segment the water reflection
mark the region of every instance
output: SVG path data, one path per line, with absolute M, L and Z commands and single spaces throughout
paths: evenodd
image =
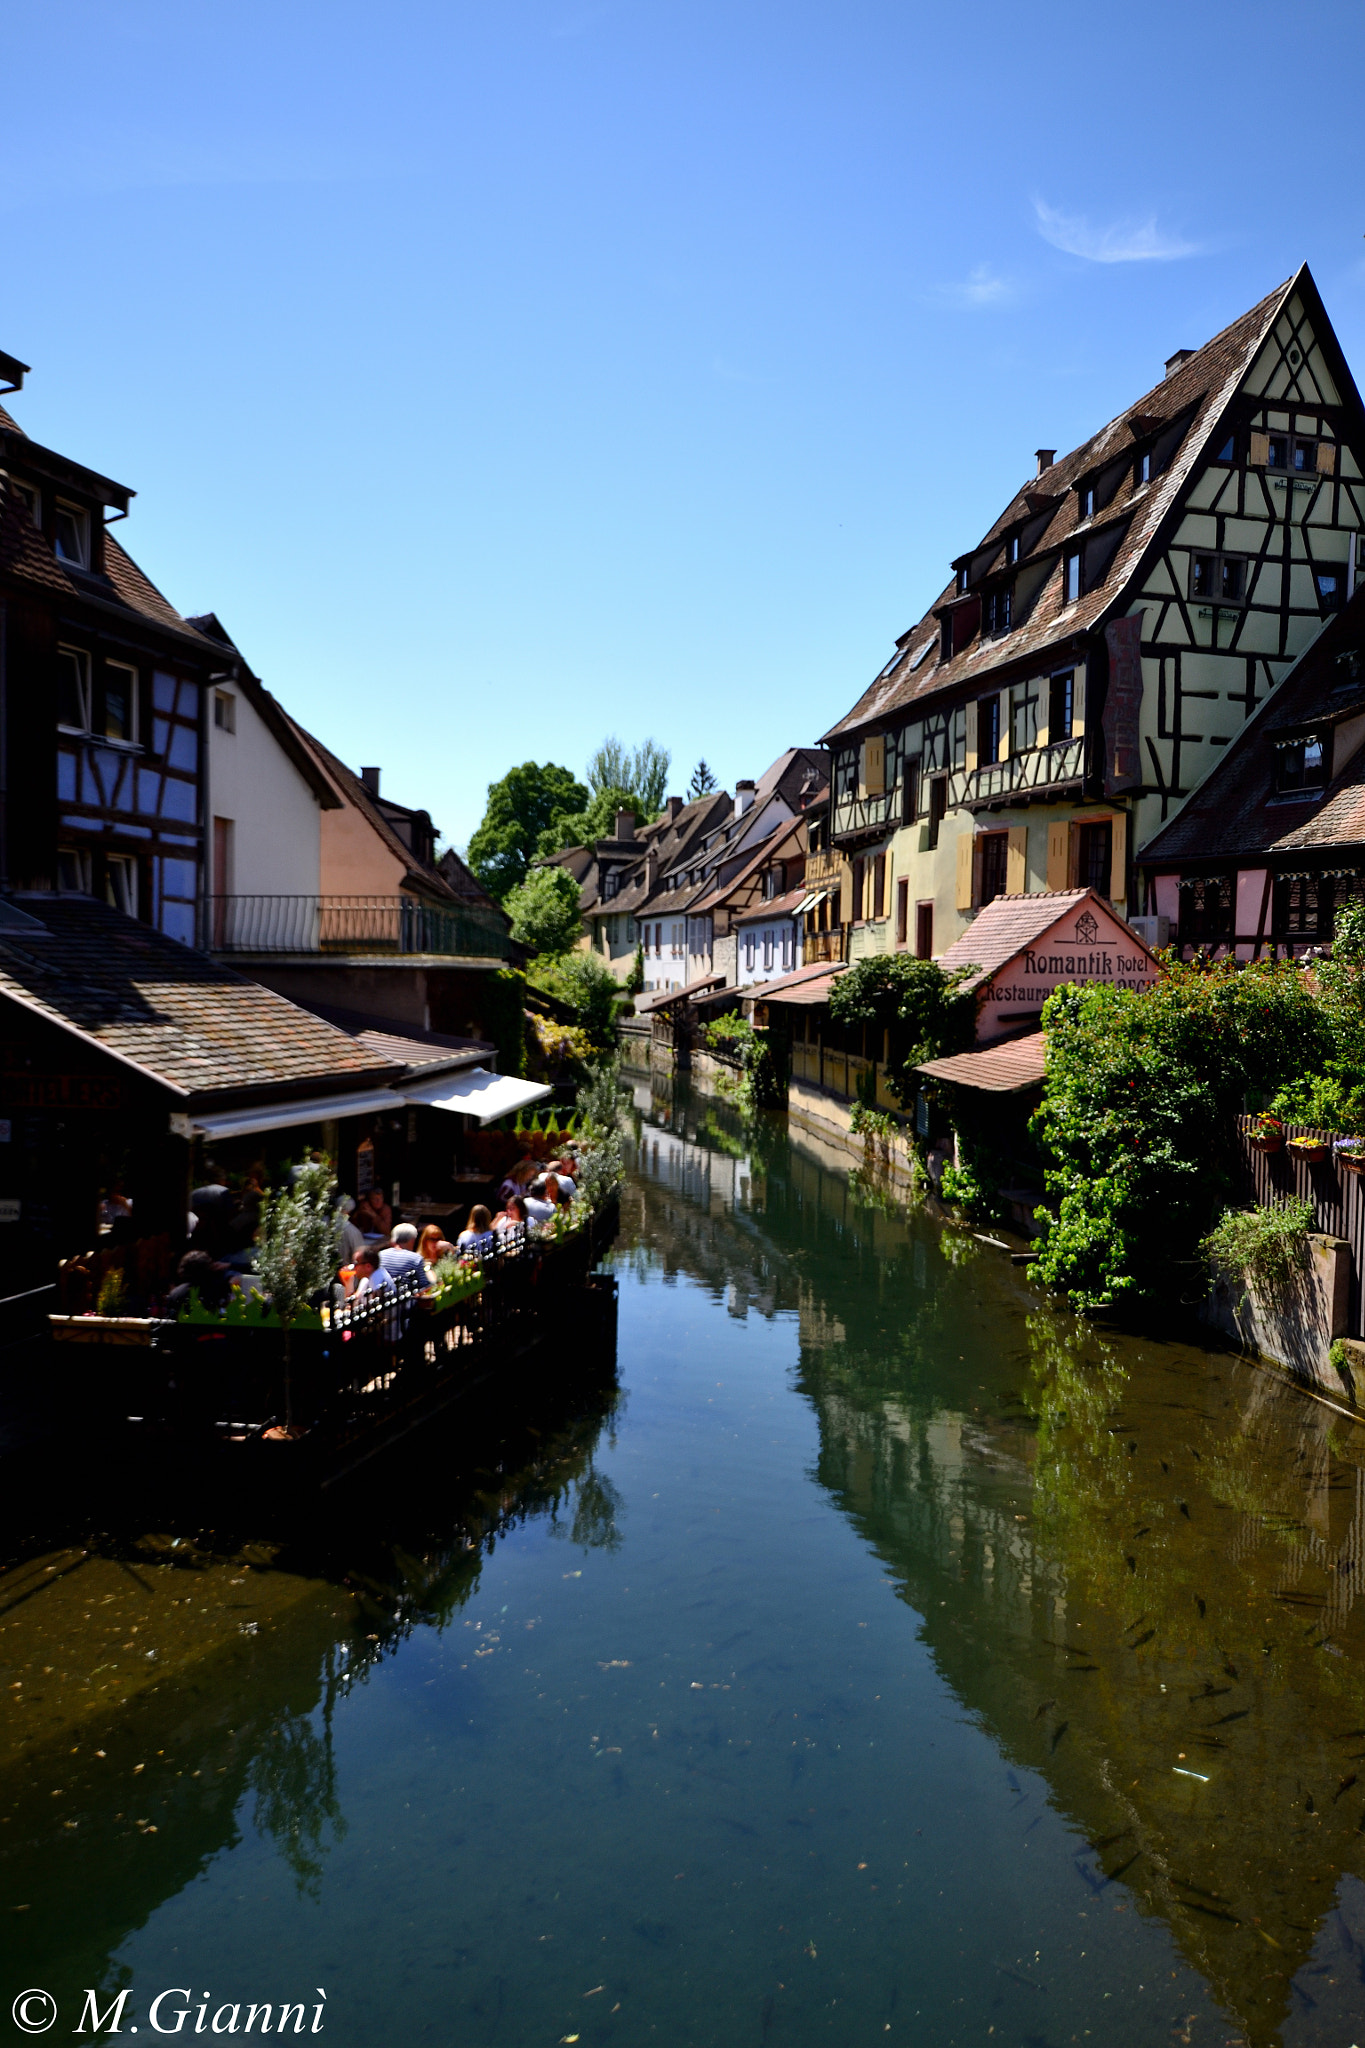
M 0 1942 L 6 1966 L 51 1989 L 62 2007 L 89 1985 L 120 1988 L 112 1961 L 129 1936 L 251 1832 L 285 1863 L 302 1898 L 318 1899 L 329 1855 L 347 1835 L 332 1734 L 341 1703 L 418 1630 L 447 1628 L 474 1594 L 499 1544 L 528 1521 L 545 1520 L 585 1547 L 615 1547 L 625 1509 L 618 1491 L 593 1460 L 618 1411 L 613 1384 L 567 1385 L 543 1403 L 534 1423 L 511 1426 L 495 1407 L 460 1414 L 460 1482 L 452 1483 L 451 1443 L 442 1439 L 333 1506 L 330 1520 L 270 1518 L 273 1533 L 246 1541 L 172 1520 L 152 1531 L 106 1527 L 60 1543 L 53 1528 L 0 1574 Z M 13 1515 L 0 1537 L 16 1547 L 28 1523 Z
M 941 1673 L 1011 1764 L 1037 1770 L 1076 1831 L 1075 1862 L 1099 1909 L 1160 1916 L 1221 2007 L 1256 2041 L 1346 2038 L 1365 1978 L 1365 1620 L 1359 1597 L 1365 1524 L 1365 1465 L 1359 1433 L 1328 1410 L 1237 1359 L 1182 1344 L 1113 1337 L 1050 1309 L 999 1254 L 879 1199 L 819 1142 L 740 1124 L 724 1104 L 656 1084 L 638 1113 L 635 1244 L 701 1279 L 741 1312 L 798 1311 L 801 1335 L 799 1385 L 820 1419 L 819 1479 L 871 1544 L 916 1612 Z

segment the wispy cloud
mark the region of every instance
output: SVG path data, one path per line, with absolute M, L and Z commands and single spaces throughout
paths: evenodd
M 965 281 L 957 281 L 931 287 L 926 296 L 931 303 L 944 307 L 962 310 L 976 310 L 1005 303 L 1015 295 L 1008 281 L 990 270 L 984 263 L 972 269 Z
M 1154 215 L 1144 220 L 1127 219 L 1096 227 L 1086 217 L 1064 213 L 1035 196 L 1033 203 L 1038 231 L 1047 242 L 1066 253 L 1102 264 L 1174 260 L 1198 253 L 1198 245 L 1160 229 Z

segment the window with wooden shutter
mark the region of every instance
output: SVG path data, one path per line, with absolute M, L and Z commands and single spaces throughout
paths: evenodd
M 874 920 L 879 920 L 885 917 L 886 908 L 887 854 L 878 852 L 873 861 L 873 901 L 871 915 Z
M 897 883 L 895 932 L 895 944 L 903 949 L 908 943 L 909 905 L 909 883 L 907 878 L 900 878 Z
M 956 883 L 955 904 L 958 911 L 969 911 L 973 905 L 974 855 L 975 843 L 973 834 L 969 831 L 962 833 L 957 842 L 956 857 Z
M 1122 902 L 1126 900 L 1126 857 L 1127 813 L 1119 811 L 1112 820 L 1110 883 L 1107 893 L 1112 902 Z
M 1264 432 L 1252 431 L 1249 436 L 1249 461 L 1252 466 L 1265 467 L 1269 465 L 1269 435 Z
M 1008 834 L 1005 893 L 1012 896 L 1027 893 L 1027 827 L 1011 827 Z
M 1070 847 L 1071 828 L 1068 821 L 1048 825 L 1046 885 L 1049 892 L 1063 892 L 1069 885 Z
M 885 738 L 882 734 L 868 737 L 863 744 L 862 779 L 864 796 L 883 795 L 885 786 Z

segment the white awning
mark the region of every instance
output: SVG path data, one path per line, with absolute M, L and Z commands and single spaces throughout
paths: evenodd
M 800 916 L 817 907 L 830 893 L 829 888 L 823 888 L 814 891 L 805 897 L 790 915 Z
M 207 1137 L 224 1139 L 351 1116 L 398 1110 L 404 1100 L 391 1089 L 385 1088 L 332 1096 L 301 1099 L 215 1113 L 195 1115 L 183 1119 L 182 1136 L 197 1132 Z
M 426 1081 L 408 1081 L 402 1088 L 402 1099 L 408 1103 L 472 1115 L 485 1125 L 553 1094 L 552 1086 L 493 1073 L 482 1067 L 476 1066 Z

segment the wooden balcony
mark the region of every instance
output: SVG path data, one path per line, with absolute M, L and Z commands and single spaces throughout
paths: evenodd
M 807 966 L 823 963 L 843 963 L 847 961 L 849 929 L 848 925 L 839 925 L 826 931 L 809 933 L 803 939 L 802 965 Z
M 1079 782 L 1084 772 L 1085 739 L 1082 735 L 1053 745 L 1030 748 L 1007 759 L 953 772 L 949 779 L 948 809 L 977 808 L 1046 790 L 1049 786 Z

